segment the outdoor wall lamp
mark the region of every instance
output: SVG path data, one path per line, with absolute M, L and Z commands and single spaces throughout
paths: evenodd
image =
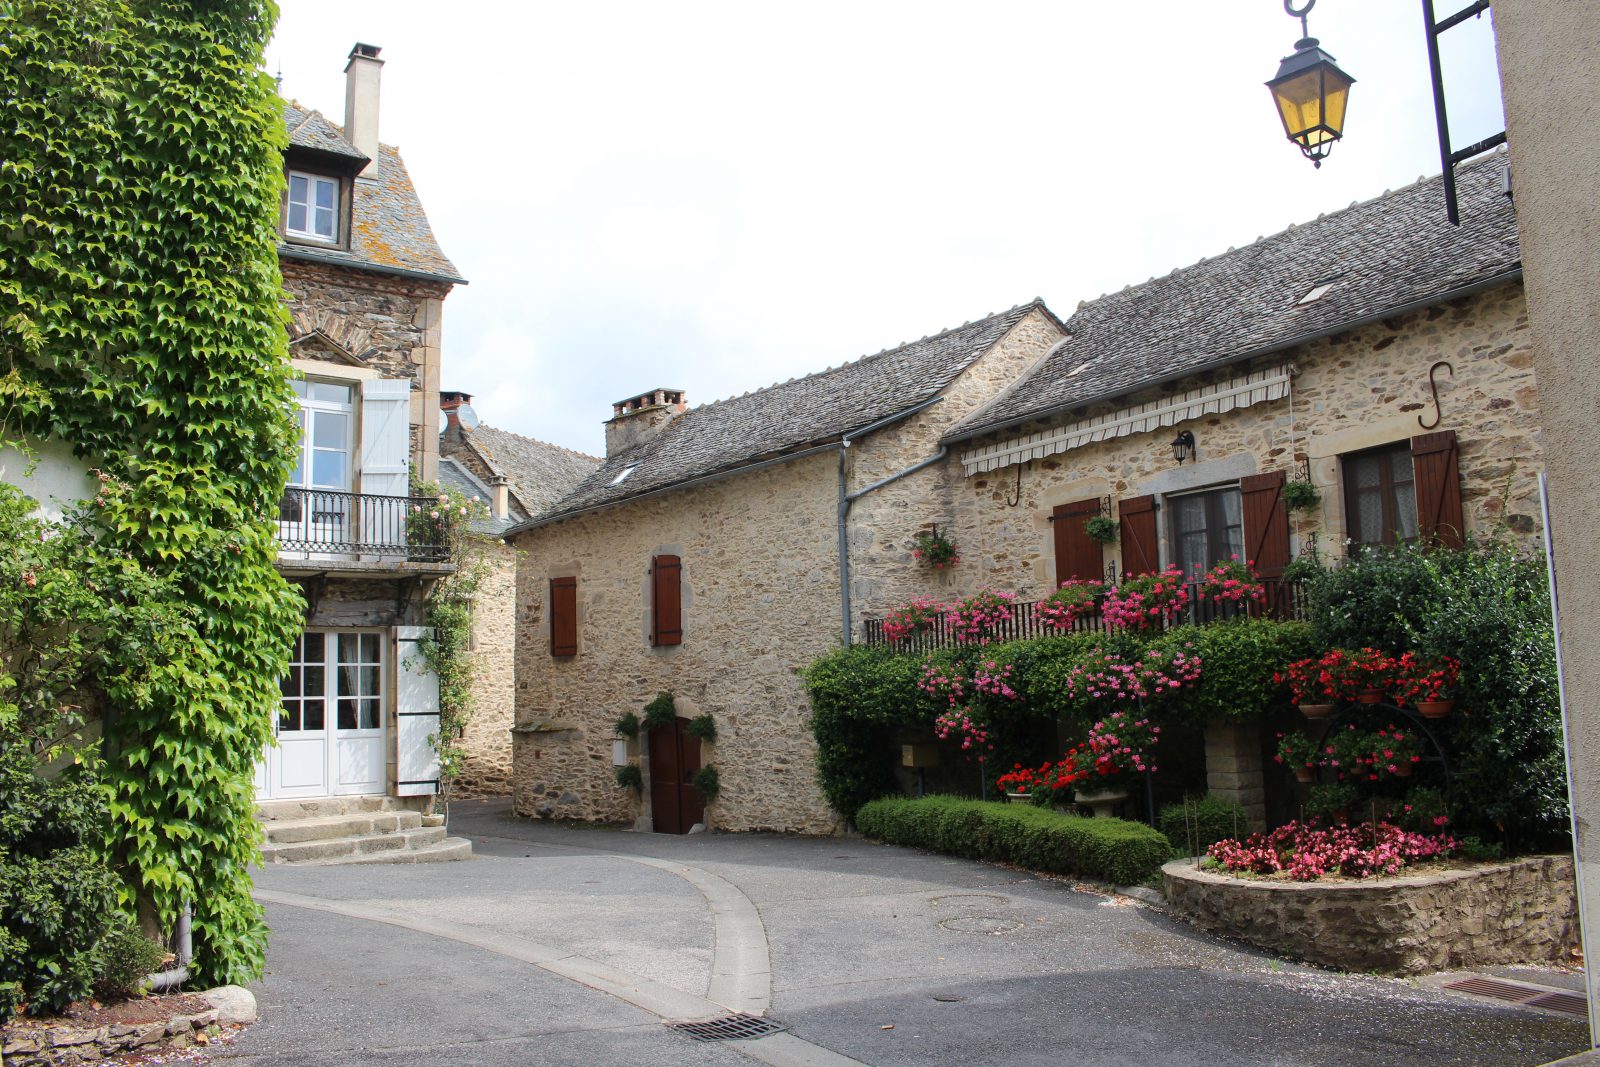
M 1179 432 L 1171 444 L 1172 453 L 1179 465 L 1189 459 L 1193 459 L 1196 452 L 1196 440 L 1193 433 L 1187 429 Z
M 1317 39 L 1309 35 L 1307 16 L 1317 0 L 1306 0 L 1303 7 L 1296 9 L 1292 0 L 1284 0 L 1285 11 L 1302 22 L 1302 39 L 1297 42 L 1294 54 L 1282 60 L 1276 77 L 1267 83 L 1280 114 L 1287 136 L 1317 168 L 1342 134 L 1349 88 L 1355 81 L 1334 64 L 1333 57 L 1322 50 Z

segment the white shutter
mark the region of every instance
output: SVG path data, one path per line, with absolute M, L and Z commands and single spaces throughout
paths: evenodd
M 439 681 L 424 658 L 420 646 L 422 639 L 432 635 L 431 628 L 412 626 L 393 627 L 395 651 L 395 716 L 397 744 L 397 796 L 433 795 L 439 791 L 440 764 L 433 742 L 440 725 L 439 700 Z
M 409 495 L 410 407 L 411 382 L 407 379 L 377 379 L 363 381 L 361 387 L 361 443 L 360 460 L 361 490 L 363 494 L 401 497 Z

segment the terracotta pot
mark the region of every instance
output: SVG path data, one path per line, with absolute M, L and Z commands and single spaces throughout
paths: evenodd
M 1413 764 L 1408 761 L 1395 764 L 1396 769 L 1393 773 L 1394 776 L 1403 778 L 1412 776 L 1413 770 Z
M 1332 820 L 1335 824 L 1342 825 L 1348 825 L 1350 819 L 1348 810 L 1335 810 L 1332 814 Z
M 1309 784 L 1315 780 L 1315 768 L 1302 766 L 1294 768 L 1294 773 L 1298 782 Z
M 1320 720 L 1331 714 L 1335 710 L 1336 704 L 1299 704 L 1300 711 L 1310 720 Z
M 1439 700 L 1435 701 L 1417 701 L 1416 706 L 1419 713 L 1424 717 L 1430 719 L 1441 719 L 1447 716 L 1453 708 L 1453 700 Z
M 1375 688 L 1361 689 L 1356 694 L 1357 702 L 1365 704 L 1374 704 L 1383 702 L 1385 694 L 1383 690 Z

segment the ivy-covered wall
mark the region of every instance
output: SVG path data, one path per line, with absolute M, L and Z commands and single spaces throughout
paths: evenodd
M 0 394 L 3 432 L 64 440 L 114 480 L 93 506 L 100 535 L 95 551 L 128 559 L 156 580 L 152 594 L 196 612 L 195 637 L 180 657 L 159 660 L 108 709 L 109 858 L 146 925 L 168 927 L 185 900 L 193 904 L 199 981 L 245 980 L 260 972 L 266 932 L 247 875 L 259 842 L 251 789 L 252 765 L 268 739 L 288 647 L 298 628 L 299 599 L 274 570 L 273 517 L 295 437 L 274 229 L 284 136 L 278 98 L 260 63 L 277 11 L 262 0 L 20 0 L 0 10 Z

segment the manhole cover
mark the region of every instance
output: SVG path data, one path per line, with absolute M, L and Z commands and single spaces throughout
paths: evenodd
M 685 1034 L 698 1041 L 717 1041 L 738 1040 L 762 1037 L 785 1030 L 786 1026 L 773 1020 L 742 1013 L 737 1013 L 726 1017 L 700 1022 L 672 1022 L 665 1025 Z
M 1552 992 L 1535 987 L 1489 978 L 1473 978 L 1443 985 L 1447 989 L 1495 999 L 1515 1004 L 1560 1011 L 1582 1017 L 1588 1015 L 1586 1001 L 1582 997 L 1569 993 Z
M 974 894 L 954 894 L 930 898 L 928 903 L 936 905 L 969 906 L 1001 904 L 1010 904 L 1009 898 L 1000 895 L 972 893 Z
M 950 931 L 988 934 L 998 934 L 1016 930 L 1023 925 L 1021 921 L 991 916 L 961 916 L 943 920 L 937 924 L 941 927 Z

